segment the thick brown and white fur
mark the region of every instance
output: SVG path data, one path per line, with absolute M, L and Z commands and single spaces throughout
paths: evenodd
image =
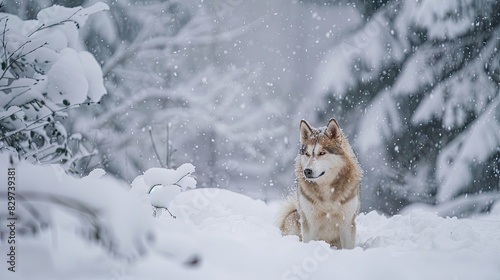
M 289 199 L 279 215 L 277 223 L 281 230 L 283 235 L 298 235 L 304 243 L 313 240 L 322 240 L 339 249 L 351 249 L 355 247 L 356 226 L 355 220 L 360 208 L 360 201 L 359 197 L 362 172 L 354 153 L 339 125 L 335 119 L 331 119 L 326 127 L 318 129 L 311 127 L 304 119 L 300 123 L 300 136 L 301 148 L 296 160 L 296 168 L 297 190 Z

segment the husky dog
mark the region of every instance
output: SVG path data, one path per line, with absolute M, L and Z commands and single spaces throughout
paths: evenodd
M 362 172 L 354 153 L 339 125 L 335 119 L 331 119 L 326 127 L 317 129 L 311 127 L 304 119 L 300 123 L 300 151 L 296 158 L 296 171 L 297 189 L 284 206 L 277 221 L 283 235 L 297 235 L 304 243 L 313 240 L 322 240 L 339 249 L 352 249 L 355 245 L 356 228 L 355 219 L 359 211 L 360 205 L 359 195 Z

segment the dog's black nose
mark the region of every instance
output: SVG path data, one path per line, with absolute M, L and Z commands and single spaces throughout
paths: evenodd
M 310 178 L 313 177 L 313 173 L 311 169 L 305 169 L 304 171 L 304 175 L 306 178 Z

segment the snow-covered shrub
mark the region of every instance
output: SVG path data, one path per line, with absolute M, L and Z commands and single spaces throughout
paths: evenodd
M 129 191 L 129 186 L 111 177 L 104 176 L 102 170 L 96 170 L 90 173 L 88 177 L 78 178 L 66 174 L 60 166 L 54 165 L 41 166 L 31 164 L 25 160 L 14 166 L 16 175 L 16 189 L 8 194 L 16 198 L 15 210 L 17 238 L 26 241 L 46 235 L 47 231 L 57 235 L 57 242 L 65 246 L 71 241 L 86 244 L 93 248 L 100 248 L 114 258 L 132 260 L 146 253 L 150 243 L 154 241 L 154 233 L 148 207 L 135 195 Z M 10 217 L 7 205 L 7 194 L 6 189 L 0 192 L 0 202 L 6 206 L 0 208 L 0 217 Z M 0 158 L 0 167 L 5 171 L 9 165 L 8 153 L 4 153 Z M 9 229 L 3 226 L 0 230 L 0 238 L 10 236 L 5 232 L 1 232 Z M 0 180 L 7 183 L 7 171 L 2 173 Z
M 74 172 L 75 161 L 94 153 L 81 145 L 82 136 L 77 133 L 69 135 L 61 120 L 67 116 L 67 110 L 81 105 L 97 102 L 106 92 L 104 87 L 101 68 L 92 54 L 86 51 L 79 51 L 80 42 L 78 36 L 79 28 L 84 25 L 89 15 L 109 8 L 105 3 L 99 3 L 87 8 L 78 7 L 68 8 L 56 5 L 42 10 L 38 13 L 36 20 L 23 20 L 12 14 L 0 13 L 0 150 L 14 150 L 20 158 L 39 163 L 60 163 L 66 171 Z
M 192 174 L 195 170 L 195 167 L 191 164 L 187 163 L 180 166 L 176 169 L 158 168 L 151 168 L 144 172 L 144 174 L 136 177 L 132 183 L 132 187 L 131 191 L 136 193 L 143 197 L 145 201 L 151 204 L 153 208 L 153 216 L 158 217 L 161 215 L 163 209 L 169 211 L 170 204 L 178 194 L 189 189 L 195 188 L 197 183 Z M 176 217 L 169 212 L 172 217 Z

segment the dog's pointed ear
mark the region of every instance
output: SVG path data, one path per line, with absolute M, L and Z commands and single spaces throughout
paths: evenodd
M 336 119 L 333 118 L 328 122 L 326 132 L 325 130 L 325 135 L 331 139 L 337 138 L 340 137 L 340 127 Z
M 312 130 L 309 124 L 305 120 L 301 120 L 300 125 L 300 139 L 303 144 L 307 139 L 311 137 L 312 133 Z

